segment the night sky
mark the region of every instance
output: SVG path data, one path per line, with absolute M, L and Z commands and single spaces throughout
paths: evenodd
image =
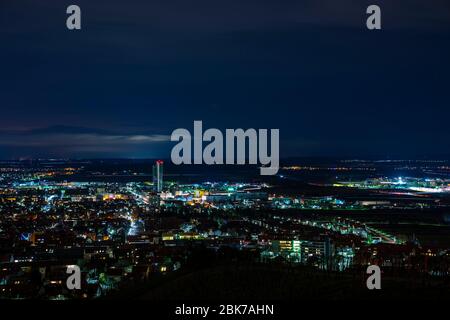
M 169 156 L 172 143 L 168 142 L 169 134 L 176 128 L 192 129 L 194 120 L 203 120 L 204 128 L 279 128 L 281 137 L 280 157 L 301 156 L 438 156 L 450 154 L 450 2 L 446 0 L 371 1 L 329 0 L 264 1 L 258 0 L 0 0 L 0 159 L 48 157 L 94 158 L 103 157 L 149 158 Z M 383 31 L 366 30 L 366 7 L 371 4 L 381 5 Z M 66 7 L 75 3 L 82 8 L 82 31 L 69 31 L 66 27 Z

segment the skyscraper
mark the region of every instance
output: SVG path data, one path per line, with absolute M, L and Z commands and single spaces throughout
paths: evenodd
M 157 192 L 161 192 L 163 188 L 163 161 L 161 160 L 157 160 L 155 164 L 153 166 L 153 182 L 154 190 Z

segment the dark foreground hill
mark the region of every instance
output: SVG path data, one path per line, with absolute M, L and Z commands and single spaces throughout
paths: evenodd
M 107 299 L 129 299 L 167 301 L 237 301 L 260 300 L 286 301 L 323 299 L 328 300 L 366 299 L 397 300 L 411 299 L 422 300 L 450 300 L 450 287 L 448 281 L 409 277 L 402 277 L 382 276 L 382 290 L 367 290 L 364 272 L 359 272 L 350 274 L 338 273 L 328 273 L 304 267 L 291 267 L 280 265 L 243 264 L 245 265 L 223 265 L 182 272 L 166 276 L 155 277 L 151 282 L 124 289 L 108 297 Z

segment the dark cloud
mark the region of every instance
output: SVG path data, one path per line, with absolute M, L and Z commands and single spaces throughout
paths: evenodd
M 82 8 L 83 28 L 80 32 L 69 32 L 65 27 L 65 8 L 74 1 L 17 0 L 0 2 L 0 104 L 1 112 L 0 157 L 47 155 L 144 156 L 152 153 L 168 157 L 167 148 L 154 139 L 180 127 L 191 128 L 193 120 L 203 120 L 206 127 L 231 128 L 281 128 L 282 156 L 319 154 L 360 153 L 441 153 L 450 147 L 450 129 L 446 122 L 449 117 L 448 75 L 450 71 L 450 3 L 446 0 L 376 1 L 382 7 L 383 31 L 371 33 L 365 29 L 365 9 L 373 1 L 329 0 L 264 1 L 250 0 L 180 0 L 162 1 L 76 0 Z
M 27 155 L 30 152 L 38 152 L 38 155 L 47 155 L 56 154 L 74 157 L 92 156 L 96 157 L 101 154 L 117 157 L 118 156 L 129 156 L 133 154 L 137 156 L 150 155 L 156 156 L 153 149 L 160 144 L 166 145 L 170 141 L 170 137 L 166 135 L 137 133 L 135 134 L 122 134 L 109 131 L 82 127 L 58 126 L 42 128 L 27 130 L 16 130 L 0 131 L 0 148 L 4 149 L 18 148 Z

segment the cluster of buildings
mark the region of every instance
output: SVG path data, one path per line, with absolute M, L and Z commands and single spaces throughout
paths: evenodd
M 95 298 L 183 268 L 190 263 L 196 248 L 208 249 L 218 257 L 226 257 L 229 251 L 248 253 L 254 262 L 304 265 L 323 270 L 345 272 L 359 266 L 375 263 L 389 267 L 399 266 L 440 276 L 449 276 L 449 269 L 444 267 L 450 258 L 450 252 L 444 248 L 426 248 L 399 240 L 394 236 L 363 223 L 351 219 L 333 216 L 299 216 L 286 209 L 305 211 L 320 209 L 343 210 L 356 209 L 355 205 L 332 197 L 291 197 L 269 194 L 269 185 L 262 183 L 209 182 L 198 184 L 182 184 L 163 180 L 163 161 L 157 161 L 153 168 L 153 182 L 111 182 L 97 181 L 69 182 L 63 178 L 73 174 L 77 169 L 0 170 L 0 298 L 18 299 L 38 297 L 48 299 Z M 67 266 L 78 265 L 82 272 L 82 290 L 67 290 Z
M 396 190 L 404 190 L 421 193 L 450 193 L 450 179 L 436 178 L 399 177 L 395 178 L 383 177 L 373 178 L 358 181 L 344 181 L 334 184 L 334 186 L 341 187 L 347 187 L 363 189 L 373 189 Z

